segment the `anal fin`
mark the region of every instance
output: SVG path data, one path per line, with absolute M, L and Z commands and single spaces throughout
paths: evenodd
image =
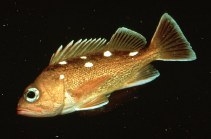
M 144 67 L 143 67 L 137 75 L 131 80 L 122 87 L 121 89 L 129 88 L 132 87 L 142 85 L 147 83 L 150 82 L 155 79 L 160 75 L 158 71 L 159 70 L 156 70 L 152 65 L 148 65 Z
M 107 104 L 109 103 L 108 97 L 104 96 L 106 95 L 102 95 L 98 97 L 93 100 L 86 103 L 82 105 L 78 108 L 75 110 L 79 111 L 86 110 L 91 110 L 96 109 L 102 107 Z

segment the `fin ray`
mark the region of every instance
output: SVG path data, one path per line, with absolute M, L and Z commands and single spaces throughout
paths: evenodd
M 191 61 L 196 59 L 196 57 L 195 53 L 192 49 L 192 48 L 180 28 L 176 22 L 171 16 L 166 13 L 161 17 L 159 24 L 151 41 L 150 47 L 153 48 L 157 48 L 158 50 L 158 56 L 157 60 L 172 61 Z
M 110 48 L 117 50 L 124 51 L 139 50 L 145 46 L 146 45 L 146 41 L 145 37 L 144 37 L 140 34 L 136 32 L 131 30 L 124 27 L 122 27 L 118 29 L 117 30 L 112 36 L 111 39 L 107 44 L 109 49 Z
M 88 39 L 83 40 L 81 39 L 79 40 L 75 43 L 74 44 L 72 40 L 63 50 L 61 45 L 56 52 L 52 55 L 49 65 L 53 65 L 59 63 L 61 61 L 63 61 L 83 55 L 87 55 L 95 52 L 99 52 L 101 50 L 105 48 L 106 39 L 102 39 L 101 38 L 97 39 L 92 39 L 86 40 Z

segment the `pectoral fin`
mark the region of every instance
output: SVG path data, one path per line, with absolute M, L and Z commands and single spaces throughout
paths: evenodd
M 109 102 L 108 98 L 104 95 L 103 95 L 101 96 L 100 96 L 91 101 L 88 102 L 80 106 L 80 108 L 75 109 L 79 111 L 84 110 L 90 110 L 102 107 L 107 104 L 109 103 Z

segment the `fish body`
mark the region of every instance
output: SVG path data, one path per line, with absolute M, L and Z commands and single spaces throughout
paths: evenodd
M 161 19 L 149 46 L 146 46 L 146 39 L 140 34 L 124 27 L 118 29 L 107 43 L 105 39 L 98 39 L 80 40 L 75 43 L 72 40 L 64 49 L 61 47 L 53 54 L 48 67 L 44 69 L 42 73 L 35 79 L 35 81 L 26 88 L 23 95 L 18 104 L 18 114 L 35 117 L 47 117 L 70 113 L 76 111 L 96 109 L 109 103 L 109 97 L 112 92 L 122 89 L 141 85 L 150 82 L 159 76 L 159 72 L 150 63 L 155 60 L 172 61 L 191 61 L 196 59 L 196 56 L 190 45 L 177 24 L 172 17 L 165 13 L 161 18 Z

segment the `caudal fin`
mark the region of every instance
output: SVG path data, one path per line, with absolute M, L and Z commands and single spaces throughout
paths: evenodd
M 150 47 L 158 50 L 158 56 L 157 60 L 172 61 L 191 61 L 196 59 L 196 57 L 195 53 L 187 40 L 176 22 L 171 16 L 166 13 L 161 17 L 159 24 L 153 37 L 151 41 Z

